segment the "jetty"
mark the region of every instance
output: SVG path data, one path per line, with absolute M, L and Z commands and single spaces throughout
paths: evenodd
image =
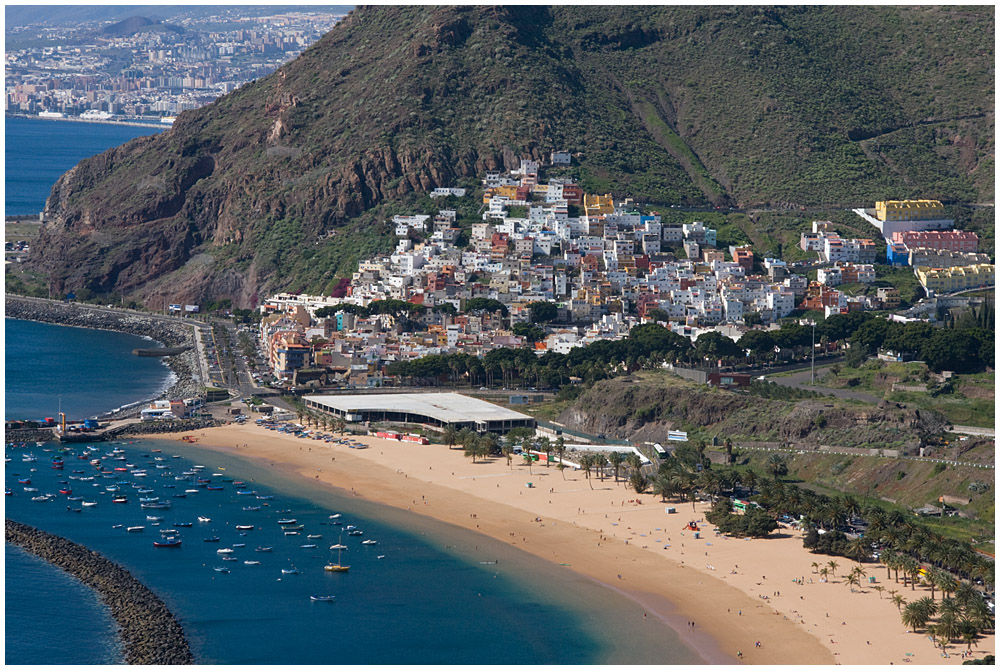
M 137 348 L 132 350 L 132 354 L 141 357 L 167 357 L 181 354 L 191 349 L 191 346 L 180 346 L 178 347 Z

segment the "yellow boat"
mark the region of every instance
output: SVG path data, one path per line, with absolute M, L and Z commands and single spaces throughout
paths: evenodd
M 347 566 L 338 564 L 327 564 L 324 569 L 331 572 L 345 572 L 349 570 L 351 566 Z

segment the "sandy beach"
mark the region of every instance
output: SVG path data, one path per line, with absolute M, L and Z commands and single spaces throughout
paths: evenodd
M 593 579 L 641 604 L 649 617 L 657 617 L 694 642 L 708 636 L 719 653 L 703 654 L 710 663 L 789 664 L 961 664 L 965 644 L 953 644 L 946 659 L 926 635 L 907 632 L 889 598 L 890 589 L 911 600 L 931 593 L 896 584 L 878 564 L 863 566 L 876 581 L 853 593 L 843 578 L 855 564 L 851 560 L 808 553 L 798 532 L 782 528 L 769 538 L 751 541 L 717 535 L 713 526 L 702 521 L 708 505 L 660 501 L 658 495 L 637 495 L 620 482 L 538 464 L 508 463 L 502 457 L 474 463 L 459 450 L 440 445 L 420 445 L 372 437 L 356 438 L 371 447 L 363 450 L 292 437 L 252 425 L 234 425 L 197 431 L 197 446 L 266 462 L 281 470 L 335 486 L 362 497 L 483 533 Z M 837 576 L 823 583 L 811 563 L 825 565 L 831 560 L 838 562 Z M 975 659 L 995 652 L 993 635 L 972 647 Z M 698 522 L 700 537 L 683 527 L 692 519 Z M 881 595 L 873 588 L 876 584 L 886 588 Z

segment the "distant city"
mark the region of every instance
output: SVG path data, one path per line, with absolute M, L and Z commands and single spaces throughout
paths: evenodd
M 273 14 L 260 7 L 217 7 L 211 14 L 203 8 L 178 8 L 176 15 L 164 20 L 137 15 L 125 18 L 87 21 L 37 21 L 24 25 L 8 25 L 5 36 L 6 114 L 105 121 L 171 122 L 176 113 L 205 105 L 245 83 L 268 74 L 294 58 L 333 27 L 347 13 L 340 7 L 292 8 L 275 7 Z

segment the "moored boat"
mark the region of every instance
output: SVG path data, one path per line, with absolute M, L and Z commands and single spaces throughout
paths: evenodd
M 169 537 L 159 541 L 154 541 L 153 544 L 154 547 L 163 548 L 167 548 L 180 547 L 182 543 L 180 538 Z
M 134 532 L 141 532 L 144 530 L 144 526 L 131 526 L 127 527 L 126 531 L 131 533 Z
M 254 529 L 254 525 L 237 525 L 234 527 L 238 530 L 252 530 Z
M 311 595 L 309 600 L 316 602 L 335 602 L 335 596 L 331 595 Z

